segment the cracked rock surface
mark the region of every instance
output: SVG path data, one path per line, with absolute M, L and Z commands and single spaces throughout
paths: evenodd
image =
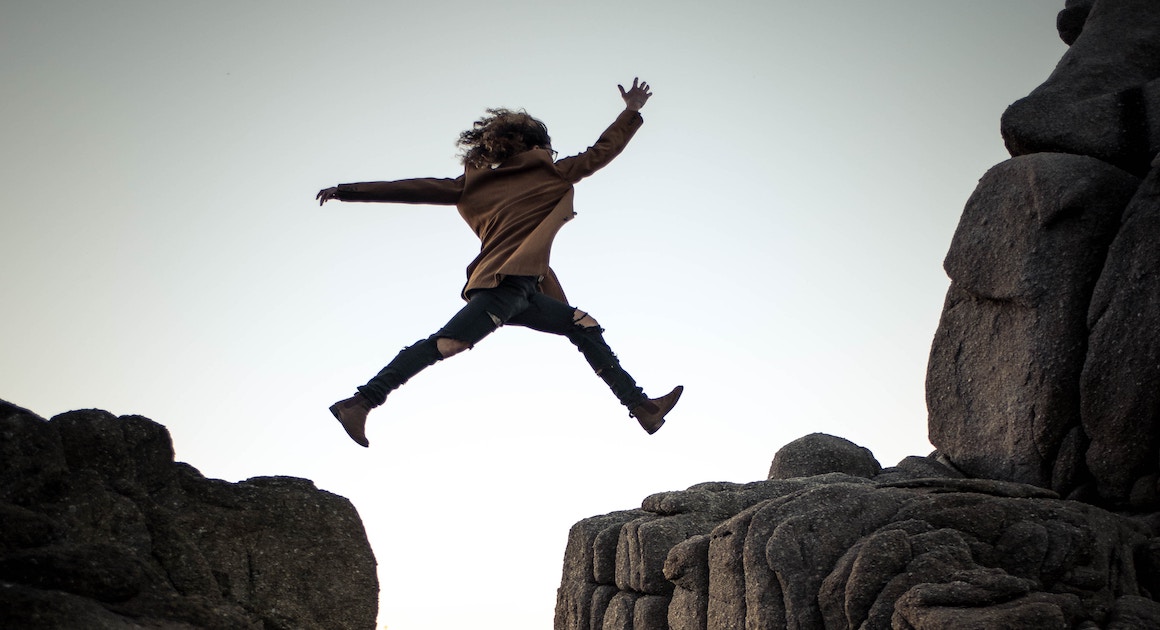
M 357 511 L 347 499 L 318 489 L 308 480 L 285 477 L 259 477 L 233 484 L 204 477 L 190 465 L 176 462 L 170 436 L 163 426 L 140 416 L 117 417 L 102 410 L 73 411 L 46 420 L 25 409 L 0 400 L 0 627 L 118 629 L 160 628 L 209 629 L 375 628 L 378 592 L 376 564 Z

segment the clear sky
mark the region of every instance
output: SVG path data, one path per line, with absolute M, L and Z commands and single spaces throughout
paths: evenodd
M 392 628 L 549 628 L 568 528 L 581 518 L 638 506 L 645 496 L 702 482 L 762 480 L 778 447 L 812 431 L 840 435 L 871 449 L 885 466 L 929 452 L 923 387 L 927 356 L 948 281 L 940 266 L 961 210 L 981 174 L 1007 157 L 997 128 L 1002 111 L 1046 79 L 1065 49 L 1053 27 L 1063 0 L 683 1 L 176 2 L 172 1 L 28 2 L 0 6 L 0 253 L 0 397 L 48 417 L 77 407 L 148 416 L 170 428 L 178 457 L 212 477 L 234 481 L 261 475 L 297 475 L 354 501 L 378 558 L 382 591 L 379 625 Z M 461 305 L 458 293 L 479 244 L 451 207 L 313 202 L 316 190 L 342 182 L 459 175 L 453 140 L 488 106 L 523 107 L 547 123 L 562 157 L 587 148 L 623 107 L 616 85 L 636 76 L 654 86 L 643 126 L 622 157 L 577 187 L 578 216 L 558 236 L 552 262 L 573 304 L 594 314 L 626 367 L 654 397 L 681 383 L 687 392 L 658 435 L 646 436 L 566 340 L 511 327 L 417 377 L 371 415 L 369 450 L 351 443 L 326 409 L 370 377 L 401 348 L 436 331 Z

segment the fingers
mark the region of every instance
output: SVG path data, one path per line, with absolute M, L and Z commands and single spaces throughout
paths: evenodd
M 626 91 L 623 85 L 617 84 L 622 96 L 626 96 L 633 93 L 643 93 L 644 96 L 651 96 L 650 87 L 648 83 L 644 81 L 640 81 L 638 77 L 634 77 L 631 89 Z

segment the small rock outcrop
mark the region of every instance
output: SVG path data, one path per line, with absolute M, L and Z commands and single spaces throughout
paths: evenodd
M 814 433 L 798 439 L 779 450 L 772 461 L 768 479 L 782 479 L 806 477 L 833 472 L 840 472 L 855 476 L 869 478 L 873 477 L 881 472 L 881 466 L 869 449 L 861 447 L 846 439 L 821 433 Z
M 869 451 L 838 437 L 813 434 L 787 444 L 774 458 L 768 479 L 747 484 L 709 483 L 647 497 L 640 508 L 582 520 L 570 532 L 556 611 L 555 630 L 975 630 L 984 628 L 1141 630 L 1160 628 L 1160 154 L 1160 4 L 1152 0 L 1068 0 L 1056 20 L 1061 39 L 1071 47 L 1045 83 L 1009 107 L 1000 120 L 1002 137 L 1012 157 L 985 173 L 966 205 L 943 266 L 951 280 L 927 370 L 928 437 L 937 451 L 882 470 Z
M 0 400 L 0 628 L 74 628 L 122 630 L 145 628 L 290 630 L 295 628 L 374 629 L 378 595 L 376 563 L 357 511 L 347 499 L 317 489 L 309 480 L 284 477 L 258 477 L 234 484 L 206 478 L 188 464 L 176 463 L 169 433 L 163 426 L 140 416 L 117 417 L 100 410 L 73 411 L 45 420 L 27 410 Z

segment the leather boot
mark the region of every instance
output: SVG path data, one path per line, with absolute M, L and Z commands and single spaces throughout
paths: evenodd
M 650 435 L 655 433 L 665 422 L 664 417 L 677 403 L 683 391 L 683 386 L 678 386 L 669 393 L 659 398 L 646 400 L 630 408 L 630 415 L 636 418 L 642 427 Z
M 341 424 L 350 438 L 363 447 L 369 447 L 369 442 L 365 435 L 365 426 L 368 413 L 373 407 L 370 401 L 359 392 L 350 398 L 337 402 L 329 408 L 331 412 Z

